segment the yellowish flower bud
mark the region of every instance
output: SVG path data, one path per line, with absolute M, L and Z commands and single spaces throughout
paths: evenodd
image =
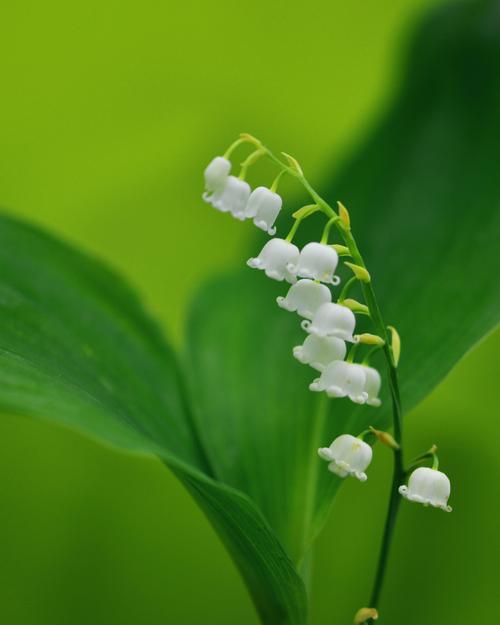
M 400 357 L 401 349 L 401 340 L 399 335 L 396 329 L 392 326 L 388 326 L 388 328 L 391 332 L 392 337 L 391 340 L 391 348 L 394 362 L 394 366 L 397 368 Z
M 356 614 L 354 618 L 354 625 L 361 625 L 370 619 L 374 620 L 378 620 L 378 611 L 374 608 L 361 608 Z
M 349 267 L 353 272 L 357 279 L 363 282 L 368 283 L 371 281 L 371 277 L 367 269 L 359 265 L 354 264 L 349 262 L 345 262 L 345 265 Z
M 248 133 L 240 133 L 240 139 L 241 139 L 248 142 L 253 144 L 259 147 L 261 146 L 261 142 L 256 138 L 252 135 Z
M 347 307 L 354 312 L 369 314 L 369 309 L 366 305 L 359 302 L 353 299 L 347 298 L 341 302 L 343 306 Z
M 339 215 L 343 223 L 344 227 L 346 230 L 350 230 L 350 216 L 348 211 L 343 204 L 339 201 L 338 203 L 337 201 L 339 211 Z
M 355 336 L 356 341 L 363 344 L 370 345 L 382 346 L 386 343 L 382 338 L 377 335 L 372 334 L 368 333 L 363 333 Z M 345 305 L 345 302 L 342 303 Z
M 302 219 L 309 216 L 310 215 L 319 210 L 319 207 L 315 204 L 309 204 L 311 205 L 306 205 L 302 207 L 293 213 L 292 216 L 295 219 Z
M 333 247 L 337 252 L 339 256 L 350 256 L 350 253 L 349 248 L 343 245 L 337 244 L 332 244 L 331 247 Z
M 378 430 L 370 426 L 370 430 L 377 438 L 381 443 L 393 449 L 399 449 L 399 445 L 391 434 L 387 432 Z
M 287 160 L 292 169 L 301 176 L 303 176 L 303 172 L 301 167 L 297 160 L 292 156 L 284 152 L 282 152 L 282 154 Z

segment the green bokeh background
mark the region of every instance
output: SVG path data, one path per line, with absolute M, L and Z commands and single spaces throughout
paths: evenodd
M 416 20 L 437 2 L 430 0 L 309 1 L 233 3 L 126 1 L 71 3 L 53 0 L 4 5 L 0 33 L 1 100 L 0 114 L 0 204 L 97 254 L 127 275 L 175 342 L 181 341 L 184 311 L 194 291 L 208 274 L 242 262 L 253 230 L 208 209 L 200 200 L 201 172 L 207 161 L 243 129 L 262 137 L 270 144 L 299 156 L 314 182 L 322 182 L 345 152 L 355 145 L 396 90 L 404 46 Z M 257 617 L 234 566 L 206 520 L 177 481 L 155 460 L 122 455 L 54 426 L 6 416 L 0 422 L 0 622 L 15 625 L 189 625 L 193 623 L 257 624 Z M 410 452 L 440 442 L 442 461 L 453 482 L 453 515 L 403 504 L 382 607 L 384 623 L 485 623 L 498 609 L 496 554 L 500 553 L 498 487 L 500 469 L 496 362 L 500 339 L 498 331 L 464 359 L 450 377 L 406 420 Z M 346 483 L 317 547 L 311 617 L 314 625 L 350 623 L 354 611 L 365 603 L 372 577 L 386 501 L 390 467 L 389 453 L 379 449 L 368 484 Z

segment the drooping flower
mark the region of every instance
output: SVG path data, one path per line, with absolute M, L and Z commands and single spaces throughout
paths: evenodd
M 214 207 L 222 212 L 229 212 L 236 217 L 242 214 L 247 203 L 251 191 L 248 183 L 234 176 L 229 176 L 226 181 L 225 185 L 211 196 L 209 200 Z
M 328 302 L 319 306 L 311 321 L 305 320 L 302 322 L 302 326 L 308 333 L 323 337 L 329 336 L 333 336 L 347 341 L 354 342 L 353 332 L 354 332 L 356 321 L 354 313 L 348 308 L 338 304 Z
M 309 390 L 318 392 L 325 391 L 329 397 L 341 398 L 342 397 L 349 397 L 354 403 L 365 404 L 369 396 L 365 390 L 366 378 L 364 369 L 361 365 L 338 360 L 328 364 L 323 371 L 320 377 L 316 379 L 310 384 Z
M 230 161 L 223 157 L 218 156 L 212 160 L 204 171 L 205 187 L 205 192 L 203 195 L 203 199 L 209 203 L 213 194 L 223 189 L 227 181 L 231 167 Z
M 308 278 L 335 285 L 341 281 L 334 274 L 338 264 L 338 254 L 334 248 L 325 244 L 314 242 L 310 242 L 301 251 L 299 261 L 294 271 L 299 277 Z
M 253 190 L 246 205 L 243 218 L 252 218 L 255 225 L 259 228 L 265 231 L 273 237 L 276 231 L 274 224 L 282 206 L 282 198 L 276 193 L 265 187 L 260 186 Z
M 427 467 L 419 467 L 413 471 L 410 476 L 408 486 L 403 485 L 398 488 L 401 495 L 410 501 L 420 503 L 426 506 L 430 505 L 441 509 L 448 512 L 453 510 L 447 503 L 451 490 L 450 482 L 447 476 L 443 473 L 435 469 Z
M 343 478 L 349 475 L 354 476 L 361 481 L 366 481 L 367 477 L 365 471 L 372 459 L 372 448 L 367 443 L 360 439 L 348 434 L 344 434 L 336 438 L 329 447 L 318 449 L 318 455 L 323 459 L 329 463 L 328 467 L 330 471 Z
M 278 297 L 277 302 L 280 307 L 291 312 L 297 312 L 299 315 L 308 319 L 312 319 L 318 308 L 323 304 L 331 301 L 331 292 L 329 288 L 322 284 L 308 279 L 301 279 L 290 287 L 286 297 Z
M 336 360 L 344 360 L 346 353 L 346 346 L 343 340 L 333 337 L 321 337 L 311 334 L 304 341 L 303 345 L 294 347 L 293 352 L 294 357 L 302 363 L 310 365 L 313 368 L 321 372 L 332 362 Z
M 371 406 L 378 407 L 381 405 L 381 401 L 378 396 L 381 386 L 381 376 L 377 370 L 368 366 L 362 365 L 366 378 L 365 386 L 364 389 L 368 396 L 366 403 Z
M 267 242 L 262 249 L 258 257 L 254 258 L 250 258 L 247 262 L 247 266 L 265 271 L 266 275 L 271 278 L 279 281 L 286 280 L 291 283 L 295 283 L 296 277 L 290 272 L 290 268 L 294 266 L 298 259 L 299 255 L 299 249 L 292 243 L 278 238 L 274 238 Z

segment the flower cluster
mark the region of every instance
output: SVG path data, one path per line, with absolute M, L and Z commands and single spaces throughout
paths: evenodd
M 346 358 L 347 350 L 346 343 L 354 344 L 357 340 L 354 334 L 356 323 L 355 313 L 341 302 L 333 303 L 330 286 L 339 285 L 340 279 L 335 273 L 340 260 L 336 248 L 324 241 L 308 243 L 300 250 L 292 241 L 292 235 L 285 238 L 273 238 L 267 242 L 257 256 L 246 261 L 249 267 L 263 271 L 270 279 L 291 283 L 286 297 L 277 297 L 277 304 L 285 310 L 296 313 L 303 318 L 302 327 L 307 334 L 303 344 L 293 349 L 293 355 L 298 361 L 319 371 L 321 375 L 310 384 L 310 391 L 323 391 L 330 397 L 347 397 L 353 402 L 375 406 L 380 406 L 379 392 L 382 380 L 378 371 L 364 363 L 357 364 Z M 226 157 L 215 157 L 205 170 L 205 191 L 203 198 L 218 210 L 229 213 L 238 219 L 253 219 L 254 224 L 272 236 L 276 233 L 274 225 L 282 206 L 282 199 L 274 190 L 261 186 L 252 191 L 246 180 L 230 175 L 231 163 Z
M 214 158 L 205 170 L 205 192 L 202 198 L 219 211 L 228 213 L 240 220 L 252 219 L 255 225 L 273 237 L 276 233 L 275 223 L 284 203 L 277 191 L 278 183 L 283 173 L 293 174 L 302 182 L 316 202 L 295 212 L 293 226 L 285 238 L 271 238 L 256 256 L 246 261 L 249 267 L 263 271 L 268 278 L 290 284 L 286 295 L 277 297 L 278 307 L 302 317 L 301 326 L 306 335 L 302 344 L 293 348 L 293 356 L 300 362 L 318 371 L 320 375 L 310 383 L 309 389 L 314 392 L 323 392 L 332 398 L 349 398 L 352 402 L 380 407 L 381 376 L 377 370 L 369 365 L 369 359 L 376 350 L 386 346 L 386 331 L 376 306 L 372 308 L 347 297 L 348 290 L 357 283 L 369 283 L 371 278 L 350 234 L 350 216 L 340 202 L 338 214 L 312 190 L 296 160 L 285 154 L 288 165 L 278 159 L 257 140 L 244 134 L 227 151 L 225 155 Z M 351 475 L 362 481 L 368 479 L 365 472 L 372 459 L 372 447 L 363 440 L 366 435 L 376 433 L 379 439 L 395 449 L 400 447 L 388 433 L 382 433 L 372 428 L 355 437 L 349 434 L 338 436 L 330 446 L 318 449 L 319 457 L 328 462 L 329 470 L 342 478 Z M 450 511 L 447 501 L 450 494 L 450 484 L 446 475 L 437 470 L 437 458 L 434 451 L 421 457 L 434 457 L 434 468 L 419 467 L 411 473 L 408 485 L 399 486 L 400 494 L 408 499 Z M 270 188 L 260 186 L 252 190 L 245 180 L 247 168 L 265 154 L 280 165 L 281 170 Z M 323 211 L 329 218 L 320 240 L 307 243 L 301 250 L 292 241 L 301 222 L 316 211 Z M 339 263 L 339 253 L 353 258 L 357 263 L 345 262 L 354 274 L 334 302 L 330 287 L 338 285 L 340 280 L 336 273 Z M 237 146 L 247 141 L 257 148 L 242 164 L 239 176 L 231 175 L 230 155 Z M 374 309 L 378 316 L 378 328 L 382 335 L 356 334 L 356 313 L 372 316 Z M 393 342 L 386 354 L 395 370 L 399 357 L 399 336 L 391 327 Z M 344 235 L 344 242 L 351 242 L 351 247 L 329 243 L 330 228 L 334 224 Z M 354 362 L 358 347 L 364 343 L 372 347 L 361 362 Z
M 318 456 L 328 462 L 328 469 L 342 478 L 351 475 L 362 481 L 366 481 L 367 477 L 365 472 L 372 460 L 372 447 L 363 440 L 364 436 L 370 432 L 374 433 L 382 441 L 389 446 L 395 446 L 393 439 L 385 433 L 371 428 L 356 437 L 348 434 L 344 434 L 336 438 L 329 447 L 318 449 Z M 399 486 L 399 493 L 409 501 L 421 503 L 425 506 L 431 506 L 451 513 L 452 508 L 447 504 L 451 489 L 450 482 L 447 476 L 438 469 L 439 464 L 436 453 L 436 449 L 434 446 L 430 451 L 418 458 L 414 464 L 418 464 L 431 457 L 434 462 L 432 468 L 422 466 L 406 472 L 409 476 L 408 486 L 404 485 Z

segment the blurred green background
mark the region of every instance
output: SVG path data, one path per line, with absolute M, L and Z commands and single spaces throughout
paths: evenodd
M 402 51 L 415 23 L 436 3 L 432 0 L 323 1 L 230 3 L 99 1 L 72 3 L 51 1 L 12 3 L 3 7 L 0 34 L 2 97 L 0 104 L 0 204 L 99 255 L 128 276 L 174 341 L 181 342 L 184 309 L 200 282 L 215 271 L 243 262 L 253 229 L 208 209 L 200 200 L 202 168 L 243 129 L 299 157 L 314 182 L 323 182 L 344 153 L 357 143 L 397 88 Z M 178 623 L 257 624 L 257 619 L 242 581 L 207 521 L 175 479 L 157 461 L 122 455 L 50 425 L 6 416 L 0 420 L 0 622 L 15 625 L 113 625 Z M 500 461 L 495 440 L 499 433 L 495 366 L 500 340 L 498 331 L 467 356 L 440 388 L 406 419 L 411 451 L 417 452 L 435 442 L 442 443 L 442 464 L 453 480 L 452 515 L 403 504 L 382 605 L 384 623 L 486 623 L 495 612 L 500 511 L 496 498 Z M 386 503 L 391 458 L 380 448 L 368 484 L 348 482 L 342 490 L 317 549 L 312 605 L 313 624 L 348 623 L 368 596 Z

